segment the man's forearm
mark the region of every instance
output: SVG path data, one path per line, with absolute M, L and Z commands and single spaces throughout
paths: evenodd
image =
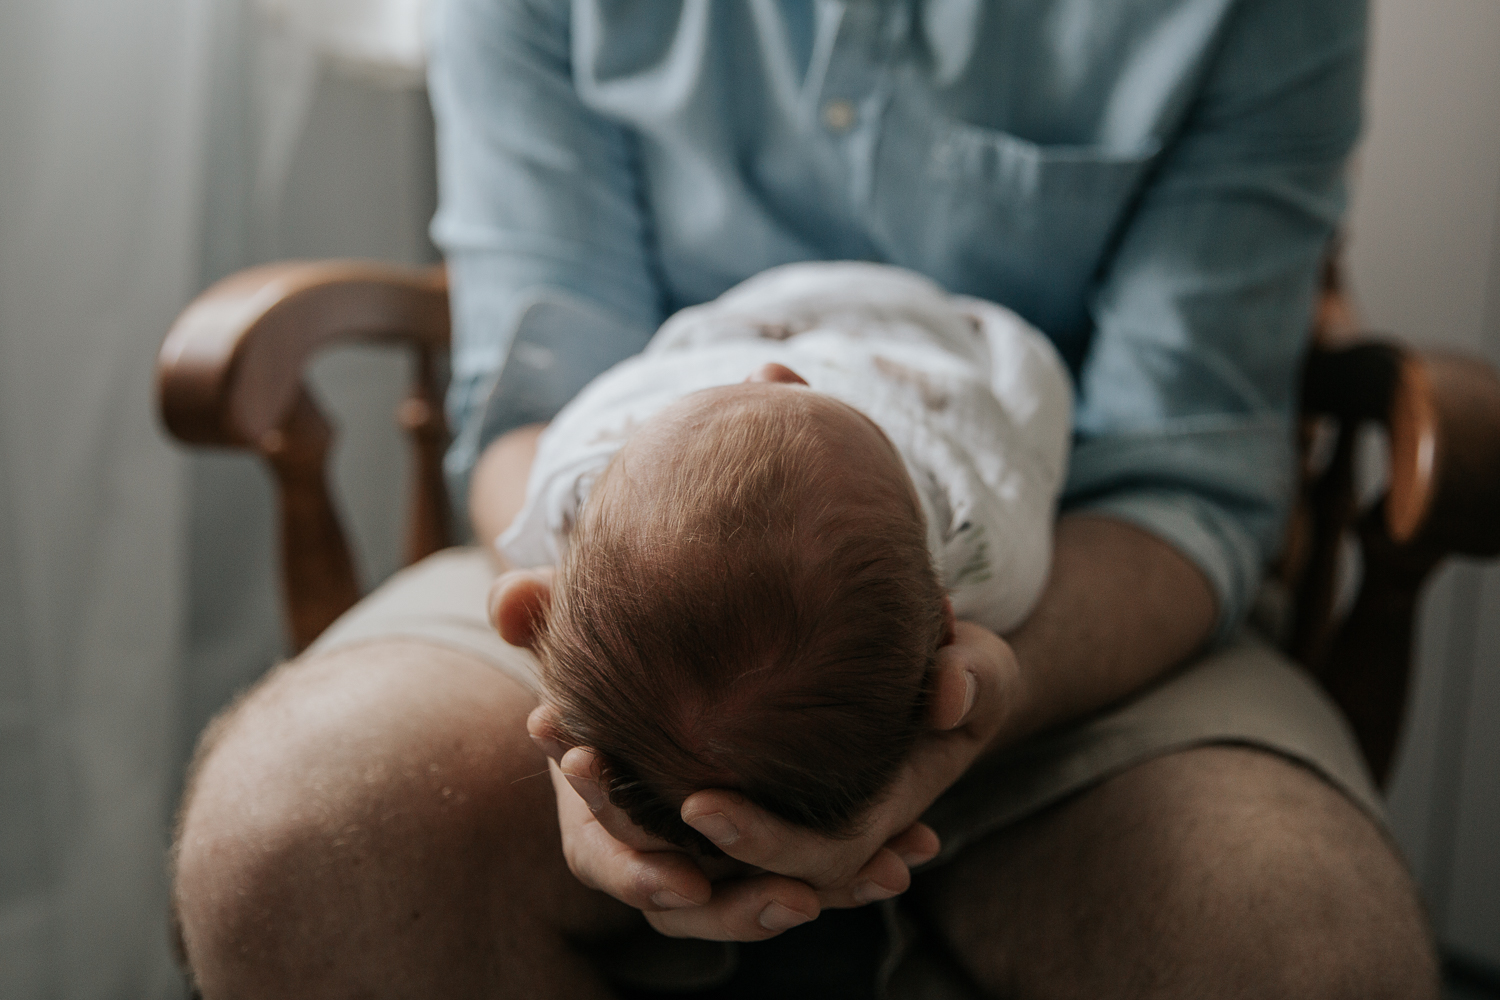
M 1101 708 L 1139 689 L 1200 649 L 1213 631 L 1217 613 L 1214 594 L 1200 570 L 1165 542 L 1139 528 L 1105 516 L 1079 514 L 1062 517 L 1056 528 L 1053 567 L 1042 597 L 1027 621 L 1007 638 L 1016 653 L 1020 674 L 1015 711 L 994 742 L 995 749 Z
M 494 546 L 497 539 L 523 509 L 529 472 L 534 460 L 538 439 L 546 424 L 531 424 L 513 430 L 489 444 L 480 455 L 471 478 L 469 501 L 470 520 L 475 537 L 483 548 L 498 562 L 502 561 Z

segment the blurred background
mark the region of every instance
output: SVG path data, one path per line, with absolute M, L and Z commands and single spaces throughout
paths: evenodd
M 249 457 L 186 454 L 166 442 L 153 411 L 153 354 L 179 309 L 207 284 L 249 263 L 286 257 L 363 256 L 412 263 L 436 259 L 425 230 L 434 202 L 431 120 L 421 82 L 419 0 L 14 0 L 0 6 L 0 999 L 182 997 L 167 943 L 165 855 L 172 812 L 193 739 L 212 714 L 282 655 L 269 482 Z M 1493 0 L 1375 0 L 1366 138 L 1356 166 L 1345 264 L 1366 326 L 1428 345 L 1453 345 L 1500 363 L 1500 4 Z M 1411 718 L 1389 801 L 1394 832 L 1419 879 L 1450 966 L 1453 996 L 1500 996 L 1500 568 L 1454 563 L 1439 574 L 1426 597 Z M 403 463 L 392 413 L 406 377 L 400 356 L 335 351 L 316 365 L 316 389 L 342 424 L 337 488 L 359 543 L 362 575 L 369 586 L 398 566 Z

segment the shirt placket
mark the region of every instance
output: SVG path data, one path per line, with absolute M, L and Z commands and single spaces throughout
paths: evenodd
M 814 101 L 815 123 L 837 153 L 846 170 L 847 196 L 851 210 L 867 223 L 875 183 L 874 168 L 885 110 L 891 95 L 892 62 L 909 32 L 912 11 L 908 0 L 850 0 L 844 3 Z

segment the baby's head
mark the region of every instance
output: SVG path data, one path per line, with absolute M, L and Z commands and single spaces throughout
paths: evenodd
M 829 835 L 849 835 L 860 814 L 889 784 L 922 728 L 926 678 L 949 626 L 947 602 L 928 553 L 923 515 L 904 465 L 885 436 L 862 414 L 801 384 L 777 379 L 711 389 L 686 398 L 638 428 L 593 486 L 553 585 L 550 609 L 537 639 L 545 693 L 560 740 L 592 748 L 600 758 L 609 798 L 646 830 L 678 845 L 714 849 L 678 815 L 684 797 L 703 788 L 731 788 L 780 817 Z

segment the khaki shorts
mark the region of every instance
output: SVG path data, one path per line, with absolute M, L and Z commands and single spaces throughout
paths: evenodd
M 931 864 L 940 865 L 977 839 L 1018 821 L 1152 757 L 1208 743 L 1249 745 L 1274 752 L 1308 767 L 1384 825 L 1383 804 L 1342 715 L 1310 678 L 1249 630 L 1240 639 L 1119 706 L 1022 745 L 973 769 L 933 805 L 924 819 L 939 833 L 944 849 Z M 798 932 L 811 941 L 845 926 L 848 934 L 877 935 L 870 966 L 880 996 L 968 1000 L 974 995 L 925 941 L 920 927 L 895 900 L 857 911 L 834 911 L 769 943 L 739 946 L 669 939 L 648 931 L 600 956 L 602 970 L 621 986 L 670 990 L 704 990 L 751 973 L 746 968 L 774 950 L 767 964 L 810 963 L 795 953 Z M 489 663 L 534 691 L 537 687 L 537 663 L 529 652 L 504 643 L 488 624 L 484 608 L 493 570 L 479 549 L 449 549 L 399 573 L 337 621 L 308 649 L 310 654 L 388 638 L 416 639 L 455 649 Z

